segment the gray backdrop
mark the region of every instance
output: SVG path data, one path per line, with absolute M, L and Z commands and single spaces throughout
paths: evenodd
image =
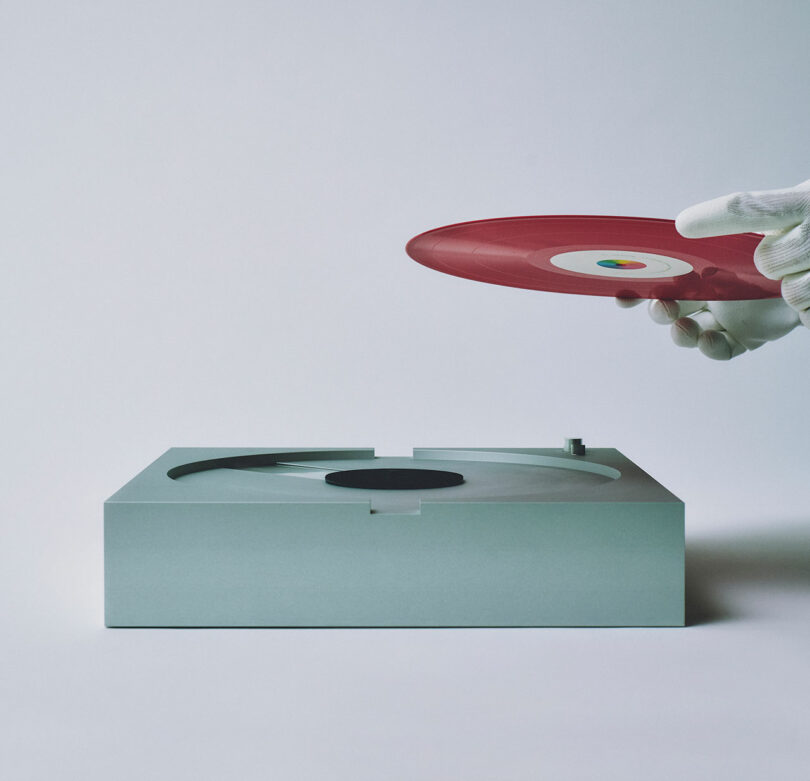
M 810 333 L 803 331 L 726 364 L 675 347 L 642 310 L 620 311 L 611 300 L 493 287 L 438 274 L 408 260 L 403 245 L 413 234 L 453 221 L 520 214 L 587 213 L 670 217 L 694 202 L 735 190 L 789 186 L 807 177 L 809 6 L 803 2 L 90 2 L 26 2 L 0 3 L 0 97 L 4 106 L 1 227 L 3 384 L 2 641 L 0 755 L 12 779 L 453 779 L 804 778 L 806 774 L 810 573 L 807 388 Z M 568 435 L 623 451 L 687 502 L 691 626 L 683 630 L 336 631 L 106 631 L 102 626 L 102 500 L 171 445 L 374 446 L 385 456 L 420 446 L 553 446 Z

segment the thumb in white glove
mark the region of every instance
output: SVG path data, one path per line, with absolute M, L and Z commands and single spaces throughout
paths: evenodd
M 795 187 L 779 190 L 731 194 L 692 206 L 679 214 L 676 220 L 677 230 L 686 238 L 699 238 L 745 232 L 768 232 L 755 251 L 754 262 L 760 273 L 769 278 L 782 280 L 782 298 L 747 301 L 696 302 L 656 300 L 650 302 L 650 316 L 655 322 L 672 324 L 671 333 L 673 341 L 680 346 L 697 347 L 710 358 L 726 360 L 786 335 L 800 322 L 810 328 L 810 179 Z M 641 302 L 635 299 L 616 299 L 619 306 L 626 307 Z

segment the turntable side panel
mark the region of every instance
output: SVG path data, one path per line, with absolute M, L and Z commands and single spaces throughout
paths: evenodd
M 105 508 L 106 621 L 108 626 L 377 626 L 671 626 L 684 624 L 684 539 L 683 506 L 680 502 L 443 503 L 423 504 L 421 514 L 370 514 L 367 503 L 326 504 L 108 502 Z

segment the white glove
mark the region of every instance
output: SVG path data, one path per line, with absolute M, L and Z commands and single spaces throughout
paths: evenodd
M 784 336 L 800 323 L 810 328 L 810 179 L 794 187 L 780 190 L 731 194 L 695 205 L 681 212 L 676 219 L 676 228 L 686 238 L 700 238 L 746 232 L 763 232 L 767 234 L 756 248 L 754 258 L 757 269 L 767 278 L 782 281 L 782 299 L 709 302 L 655 300 L 649 304 L 650 317 L 657 323 L 671 323 L 671 337 L 678 346 L 698 347 L 702 353 L 713 359 L 726 360 Z M 617 299 L 618 306 L 629 307 L 642 302 L 638 299 Z

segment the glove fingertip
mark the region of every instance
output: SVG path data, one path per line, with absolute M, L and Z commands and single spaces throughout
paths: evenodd
M 711 359 L 716 360 L 728 360 L 741 354 L 746 351 L 745 347 L 735 339 L 732 338 L 727 332 L 714 330 L 707 330 L 702 333 L 698 340 L 698 348 L 705 355 Z
M 720 332 L 710 330 L 702 333 L 698 340 L 698 347 L 701 353 L 712 360 L 730 360 L 731 356 L 731 348 Z
M 685 238 L 702 238 L 705 234 L 701 231 L 696 219 L 698 215 L 695 212 L 694 207 L 689 207 L 678 214 L 675 220 L 675 227 L 679 234 Z
M 681 317 L 672 324 L 670 331 L 672 340 L 678 347 L 693 348 L 697 346 L 700 333 L 700 328 L 696 322 L 690 318 L 686 317 Z
M 659 299 L 650 301 L 649 314 L 652 320 L 659 324 L 669 324 L 675 321 L 679 317 L 680 311 L 679 305 L 677 301 Z

